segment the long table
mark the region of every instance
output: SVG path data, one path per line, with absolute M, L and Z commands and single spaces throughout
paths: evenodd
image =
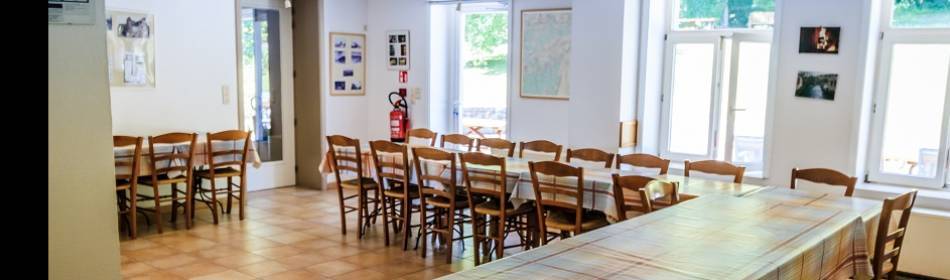
M 139 176 L 151 175 L 151 162 L 150 155 L 153 151 L 158 155 L 167 154 L 173 152 L 187 152 L 188 144 L 158 144 L 154 145 L 155 151 L 150 150 L 147 139 L 142 144 L 139 168 Z M 203 136 L 199 136 L 194 148 L 195 152 L 192 161 L 194 167 L 200 167 L 208 164 L 208 154 L 207 143 Z M 243 149 L 243 141 L 217 141 L 213 144 L 216 151 L 239 149 Z M 256 149 L 252 144 L 248 151 L 247 157 L 244 161 L 255 168 L 259 168 L 262 163 L 259 155 Z M 126 160 L 134 155 L 134 149 L 131 147 L 119 147 L 113 149 L 115 159 L 122 159 Z M 171 166 L 185 166 L 186 162 L 178 160 L 158 162 L 155 168 L 163 168 Z M 240 157 L 237 155 L 230 154 L 228 155 L 219 155 L 215 157 L 216 162 L 236 161 Z M 129 174 L 128 166 L 116 166 L 116 174 Z
M 774 187 L 766 187 L 739 197 L 717 194 L 709 194 L 654 212 L 538 248 L 444 277 L 442 279 L 748 279 L 867 279 L 871 276 L 868 252 L 869 228 L 873 228 L 882 207 L 879 201 Z

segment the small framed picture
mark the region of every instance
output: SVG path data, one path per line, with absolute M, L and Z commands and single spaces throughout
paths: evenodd
M 835 96 L 838 74 L 806 71 L 800 71 L 798 75 L 795 93 L 796 97 L 810 98 L 828 100 L 834 101 Z
M 839 51 L 839 47 L 840 27 L 802 27 L 800 33 L 800 38 L 799 53 L 805 53 L 830 54 L 837 54 Z
M 388 48 L 388 70 L 395 70 L 404 71 L 409 70 L 410 60 L 410 38 L 408 30 L 391 30 L 387 32 Z

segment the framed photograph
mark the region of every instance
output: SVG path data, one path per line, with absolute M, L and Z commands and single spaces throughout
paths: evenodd
M 820 27 L 802 27 L 800 33 L 800 38 L 799 53 L 805 53 L 832 54 L 837 54 L 839 50 L 840 27 Z
M 366 51 L 365 47 L 365 34 L 333 32 L 330 32 L 329 57 L 331 58 L 329 62 L 330 80 L 330 95 L 365 95 L 364 86 L 366 77 L 365 64 L 363 60 Z
M 130 87 L 155 88 L 155 20 L 152 14 L 145 13 L 118 11 L 106 11 L 107 60 L 110 86 L 119 87 Z
M 526 98 L 569 99 L 569 93 L 571 30 L 572 13 L 570 8 L 525 10 L 521 11 L 521 29 L 519 91 L 521 97 Z
M 835 96 L 838 74 L 804 71 L 800 71 L 798 75 L 795 93 L 795 96 L 806 98 L 829 100 L 834 101 Z
M 389 70 L 395 70 L 404 71 L 409 70 L 410 54 L 409 46 L 410 46 L 409 30 L 391 30 L 387 32 L 388 51 L 387 60 L 387 65 Z

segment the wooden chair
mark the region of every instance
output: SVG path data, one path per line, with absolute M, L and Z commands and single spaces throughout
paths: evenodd
M 553 153 L 554 155 L 553 161 L 559 161 L 561 153 L 562 146 L 547 140 L 534 140 L 536 141 L 522 142 L 520 143 L 519 154 L 519 158 L 524 158 L 524 151 L 527 150 L 535 152 L 546 153 Z
M 627 211 L 632 211 L 646 214 L 647 210 L 643 208 L 643 204 L 641 201 L 640 190 L 650 182 L 654 180 L 654 178 L 636 175 L 622 176 L 618 174 L 612 174 L 613 188 L 614 198 L 618 216 L 618 220 L 624 220 L 628 219 Z
M 917 190 L 913 190 L 909 192 L 893 198 L 884 199 L 883 208 L 878 221 L 878 228 L 874 244 L 874 251 L 871 259 L 873 271 L 874 279 L 896 279 L 899 257 L 912 209 L 916 201 Z M 894 211 L 900 211 L 900 218 L 897 227 L 894 231 L 890 231 L 890 222 Z M 893 242 L 889 250 L 888 244 Z
M 442 135 L 440 147 L 442 148 L 446 148 L 446 143 L 455 144 L 457 148 L 461 149 L 461 146 L 463 146 L 467 149 L 465 151 L 471 152 L 473 148 L 474 144 L 474 139 L 462 134 L 445 134 L 447 135 Z
M 474 257 L 476 266 L 482 264 L 482 247 L 486 248 L 485 257 L 490 259 L 490 247 L 492 242 L 496 260 L 503 257 L 505 247 L 505 238 L 509 232 L 517 232 L 521 238 L 521 243 L 511 247 L 524 246 L 526 250 L 530 244 L 529 234 L 522 234 L 529 231 L 531 223 L 537 217 L 534 212 L 536 208 L 531 203 L 523 203 L 517 208 L 509 201 L 510 196 L 507 191 L 508 181 L 505 158 L 476 152 L 459 154 L 464 182 L 467 190 L 469 205 L 475 205 L 471 210 L 473 234 Z M 485 167 L 490 170 L 498 170 L 497 172 L 481 170 L 469 170 L 470 165 Z M 520 222 L 522 217 L 528 218 L 529 222 L 525 224 Z M 481 198 L 487 199 L 484 203 L 474 204 Z M 486 225 L 490 227 L 486 233 Z
M 420 226 L 412 224 L 412 214 L 419 211 L 412 206 L 412 202 L 420 197 L 418 185 L 410 182 L 411 172 L 409 163 L 408 146 L 382 140 L 370 141 L 370 147 L 379 184 L 377 192 L 382 193 L 383 226 L 386 246 L 390 245 L 389 227 L 392 226 L 393 233 L 401 232 L 403 237 L 403 250 L 407 250 L 411 228 Z M 395 210 L 397 205 L 400 211 Z
M 412 144 L 411 138 L 416 138 L 422 140 L 424 140 L 427 145 L 434 147 L 436 142 L 437 137 L 437 133 L 425 128 L 417 128 L 409 131 L 408 136 L 406 140 L 407 143 Z
M 598 149 L 588 148 L 583 149 L 567 149 L 567 162 L 570 163 L 573 158 L 591 162 L 603 162 L 605 168 L 611 168 L 613 164 L 614 154 L 609 153 L 602 151 Z
M 227 204 L 225 209 L 221 209 L 223 213 L 231 214 L 233 198 L 238 200 L 239 219 L 243 220 L 245 216 L 246 196 L 247 192 L 246 165 L 248 152 L 251 144 L 250 133 L 242 130 L 230 130 L 207 134 L 206 150 L 208 169 L 200 170 L 195 173 L 198 179 L 197 193 L 192 198 L 207 204 L 211 210 L 214 224 L 218 224 L 218 206 L 220 202 L 217 195 L 225 195 Z M 226 179 L 227 186 L 220 189 L 216 181 L 221 178 Z M 206 188 L 202 185 L 204 180 L 210 181 L 210 188 Z M 234 183 L 234 177 L 238 177 L 238 184 Z
M 455 154 L 432 148 L 418 147 L 412 148 L 413 162 L 416 172 L 416 177 L 421 196 L 420 203 L 420 213 L 422 228 L 422 257 L 426 257 L 426 235 L 440 233 L 444 242 L 440 245 L 447 245 L 446 263 L 452 263 L 452 255 L 455 227 L 463 228 L 464 219 L 455 219 L 458 211 L 469 208 L 469 202 L 466 195 L 458 189 L 456 158 Z M 430 223 L 428 215 L 429 211 L 434 212 L 433 219 Z M 464 232 L 460 235 L 464 237 Z
M 857 177 L 851 177 L 835 170 L 823 168 L 818 168 L 804 169 L 792 168 L 791 184 L 790 185 L 791 189 L 796 189 L 796 185 L 797 179 L 800 179 L 817 183 L 822 183 L 834 186 L 842 186 L 846 188 L 845 192 L 845 196 L 850 197 L 852 196 L 857 182 Z
M 143 211 L 154 211 L 157 229 L 159 233 L 163 233 L 161 218 L 161 203 L 165 201 L 172 201 L 172 223 L 176 221 L 178 204 L 184 204 L 184 214 L 186 222 L 186 228 L 191 228 L 193 211 L 192 199 L 193 189 L 193 158 L 195 153 L 197 133 L 169 133 L 148 138 L 150 167 L 150 175 L 139 177 L 138 187 L 150 187 L 153 191 L 151 195 L 145 194 L 138 194 L 144 200 L 151 200 L 155 203 L 153 209 L 142 208 Z M 170 185 L 171 190 L 169 195 L 164 196 L 160 195 L 160 186 Z M 167 152 L 157 150 L 156 145 L 171 150 Z M 178 188 L 179 183 L 185 187 L 184 192 Z M 178 194 L 183 194 L 185 198 L 179 198 Z
M 128 170 L 128 174 L 117 170 L 115 176 L 118 207 L 120 216 L 121 214 L 127 224 L 128 234 L 131 239 L 135 239 L 137 235 L 137 188 L 138 178 L 140 171 L 141 157 L 142 137 L 120 136 L 113 136 L 113 140 L 114 148 L 131 148 L 133 151 L 129 158 L 115 158 L 115 168 L 123 170 Z
M 685 161 L 684 176 L 689 177 L 692 170 L 711 174 L 727 176 L 733 176 L 734 178 L 733 183 L 742 183 L 745 167 L 741 166 L 737 166 L 727 162 L 714 160 L 705 160 L 692 162 L 688 161 Z
M 357 212 L 358 234 L 359 239 L 363 237 L 372 217 L 369 208 L 369 202 L 374 204 L 373 210 L 379 207 L 375 207 L 379 201 L 378 184 L 374 179 L 363 174 L 363 163 L 359 140 L 339 135 L 327 136 L 331 158 L 330 163 L 336 179 L 340 209 L 342 234 L 346 235 L 346 213 Z M 344 180 L 341 172 L 355 173 L 355 178 Z M 357 194 L 344 197 L 343 188 L 355 190 Z M 357 207 L 346 205 L 346 200 L 357 199 Z M 374 198 L 369 197 L 369 191 L 374 191 Z
M 503 151 L 507 153 L 507 157 L 514 157 L 515 148 L 516 144 L 512 142 L 499 138 L 478 138 L 476 146 L 476 151 L 483 152 L 482 147 L 487 147 L 490 153 L 497 155 L 503 154 L 501 153 L 496 153 L 496 151 Z
M 668 201 L 667 205 L 674 205 L 679 202 L 678 185 L 676 182 L 671 182 L 660 180 L 652 180 L 640 189 L 641 202 L 644 213 L 649 213 L 656 210 L 655 206 L 654 206 L 658 199 L 663 199 L 664 201 Z
M 535 203 L 537 209 L 540 233 L 539 235 L 542 245 L 546 245 L 548 241 L 548 227 L 559 230 L 561 238 L 565 238 L 572 234 L 576 235 L 608 225 L 605 213 L 594 211 L 584 211 L 583 206 L 584 197 L 583 182 L 583 168 L 577 167 L 554 161 L 543 161 L 541 162 L 529 162 L 529 169 L 535 195 Z M 542 181 L 538 175 L 544 175 L 554 177 L 554 179 Z M 564 202 L 555 198 L 571 198 Z
M 616 162 L 616 168 L 620 169 L 622 164 L 625 164 L 637 167 L 648 168 L 654 168 L 659 169 L 659 175 L 664 175 L 668 173 L 670 160 L 661 158 L 653 155 L 636 153 L 638 154 L 618 155 Z

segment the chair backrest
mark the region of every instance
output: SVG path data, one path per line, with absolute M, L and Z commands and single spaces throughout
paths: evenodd
M 648 212 L 642 206 L 640 190 L 650 182 L 654 180 L 654 178 L 636 175 L 622 176 L 618 174 L 612 174 L 615 203 L 619 220 L 627 220 L 626 211 Z
M 661 199 L 668 201 L 668 205 L 674 205 L 679 202 L 678 189 L 678 183 L 660 180 L 653 180 L 646 184 L 640 191 L 642 207 L 645 213 L 654 212 L 656 200 Z
M 404 197 L 408 197 L 409 188 L 404 186 L 409 186 L 411 174 L 408 152 L 408 146 L 399 144 L 384 140 L 370 141 L 370 148 L 380 188 L 385 189 L 390 189 L 394 186 L 389 186 L 388 183 L 393 181 L 401 183 Z
M 515 148 L 516 144 L 512 142 L 499 138 L 478 138 L 476 146 L 476 151 L 482 151 L 482 147 L 487 147 L 492 154 L 499 155 L 495 152 L 499 150 L 506 151 L 508 157 L 514 157 Z
M 164 175 L 171 177 L 169 173 L 176 172 L 180 172 L 184 173 L 189 183 L 191 182 L 193 167 L 193 160 L 195 152 L 197 137 L 197 133 L 168 133 L 157 136 L 149 136 L 149 158 L 151 163 L 150 170 L 153 183 L 157 182 L 159 176 Z M 160 151 L 156 149 L 156 145 L 169 145 L 169 151 Z M 183 162 L 185 164 L 174 164 L 175 161 Z
M 250 133 L 242 130 L 228 130 L 215 133 L 208 133 L 206 145 L 207 149 L 207 161 L 209 165 L 209 173 L 213 179 L 216 168 L 231 167 L 240 171 L 242 178 L 246 173 L 245 163 L 247 162 L 247 157 L 250 146 Z
M 916 201 L 917 190 L 913 190 L 897 197 L 884 199 L 883 208 L 878 221 L 878 227 L 872 261 L 872 266 L 875 279 L 895 279 L 898 268 L 899 257 L 912 209 Z M 890 224 L 894 211 L 899 211 L 900 218 L 896 229 L 890 230 Z M 884 265 L 887 261 L 891 262 L 891 270 L 888 276 L 884 278 Z M 887 243 L 894 242 L 890 249 L 887 248 Z
M 852 196 L 857 182 L 857 177 L 851 177 L 845 174 L 832 169 L 820 168 L 801 169 L 793 168 L 792 172 L 790 188 L 795 190 L 797 180 L 800 179 L 817 183 L 822 183 L 835 186 L 842 186 L 846 188 L 845 192 L 845 196 L 850 197 Z
M 584 194 L 583 189 L 583 167 L 575 167 L 556 161 L 542 161 L 540 162 L 529 162 L 529 169 L 536 199 L 535 200 L 539 214 L 543 216 L 548 208 L 556 208 L 573 211 L 575 215 L 575 228 L 574 232 L 581 232 L 581 222 L 582 222 Z M 550 180 L 542 180 L 539 175 L 545 175 L 551 178 Z M 566 201 L 557 199 L 565 197 L 572 198 Z M 541 226 L 544 227 L 544 219 L 540 218 Z M 561 178 L 568 178 L 565 180 L 558 180 Z
M 348 172 L 355 173 L 357 178 L 363 178 L 363 163 L 359 140 L 340 135 L 331 135 L 327 137 L 329 153 L 331 158 L 330 163 L 338 184 L 342 184 L 342 172 Z M 358 180 L 361 188 L 363 180 Z
M 472 151 L 474 144 L 474 139 L 462 134 L 447 134 L 442 136 L 440 147 L 445 148 L 447 143 L 454 144 L 460 149 L 464 146 L 467 152 Z
M 659 175 L 664 175 L 668 173 L 670 160 L 661 158 L 653 155 L 648 154 L 636 153 L 637 154 L 617 155 L 616 168 L 620 169 L 622 164 L 625 164 L 637 167 L 648 168 L 654 168 L 659 169 Z
M 459 153 L 459 158 L 461 165 L 463 179 L 468 195 L 469 205 L 473 205 L 475 195 L 489 198 L 499 203 L 500 215 L 504 215 L 508 199 L 507 194 L 507 174 L 505 158 L 490 155 L 477 152 Z M 469 166 L 476 165 L 480 167 L 478 170 L 470 170 Z
M 413 162 L 416 172 L 417 183 L 420 189 L 420 194 L 424 197 L 440 197 L 448 200 L 450 205 L 455 205 L 457 178 L 456 158 L 454 153 L 447 152 L 434 148 L 417 147 L 412 148 Z
M 695 171 L 717 175 L 730 176 L 734 177 L 733 183 L 742 183 L 745 167 L 734 165 L 728 162 L 715 160 L 706 160 L 691 162 L 687 160 L 684 165 L 684 176 L 689 177 L 691 171 Z
M 408 136 L 406 142 L 412 144 L 411 138 L 416 138 L 424 141 L 429 146 L 435 146 L 436 141 L 437 137 L 437 133 L 425 128 L 417 128 L 409 131 Z
M 115 166 L 117 170 L 115 177 L 117 183 L 121 180 L 125 180 L 129 182 L 130 185 L 135 185 L 140 171 L 141 157 L 141 151 L 143 139 L 142 137 L 125 136 L 113 136 L 113 148 L 124 148 L 131 147 L 133 153 L 128 157 L 115 157 Z M 128 173 L 121 172 L 120 169 L 123 171 L 128 169 Z
M 605 152 L 601 150 L 592 148 L 585 148 L 581 149 L 567 149 L 566 159 L 569 164 L 572 159 L 577 159 L 586 161 L 590 162 L 603 163 L 605 168 L 611 168 L 613 164 L 614 154 Z
M 520 142 L 519 153 L 519 158 L 524 158 L 524 151 L 527 150 L 535 152 L 548 153 L 553 153 L 554 155 L 553 161 L 559 161 L 561 153 L 562 146 L 547 140 L 536 140 L 534 141 L 524 142 Z

